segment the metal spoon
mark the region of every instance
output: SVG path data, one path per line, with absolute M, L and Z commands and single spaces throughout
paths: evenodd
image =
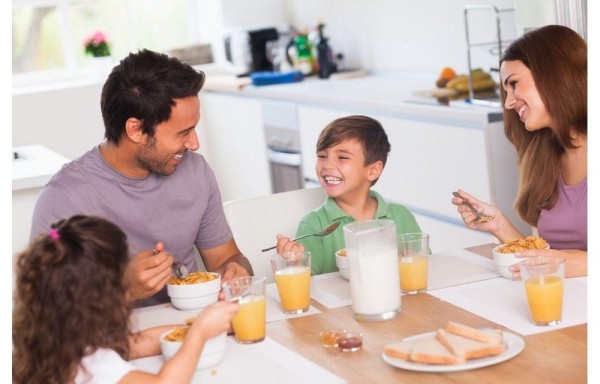
M 189 273 L 187 269 L 182 263 L 175 261 L 172 265 L 172 272 L 175 276 L 179 278 L 184 279 L 188 276 Z
M 187 277 L 189 273 L 187 269 L 184 265 L 177 261 L 174 261 L 172 265 L 172 273 L 177 277 L 183 279 Z M 160 252 L 155 249 L 152 250 L 152 251 L 154 255 L 158 254 Z
M 453 196 L 463 199 L 463 203 L 476 214 L 476 217 L 475 222 L 488 222 L 495 218 L 495 216 L 492 216 L 484 215 L 480 212 L 467 200 L 461 196 L 460 196 L 458 192 L 453 192 Z
M 291 240 L 294 241 L 307 237 L 312 236 L 325 236 L 331 234 L 340 224 L 340 222 L 336 222 L 319 232 L 310 234 L 302 235 Z M 265 252 L 276 248 L 276 245 L 271 247 L 263 249 L 260 251 Z

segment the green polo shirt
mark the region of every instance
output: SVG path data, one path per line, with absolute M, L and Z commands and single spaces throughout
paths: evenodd
M 355 222 L 354 218 L 340 209 L 333 198 L 328 197 L 324 204 L 319 208 L 308 213 L 304 216 L 299 225 L 296 236 L 318 232 L 335 222 L 340 222 L 340 226 L 330 235 L 321 237 L 313 236 L 298 240 L 312 255 L 311 263 L 313 275 L 338 271 L 335 259 L 335 252 L 340 249 L 345 248 L 345 243 L 343 227 L 348 223 Z M 388 203 L 376 192 L 371 190 L 369 195 L 376 199 L 378 204 L 374 219 L 390 219 L 396 222 L 397 234 L 422 232 L 412 213 L 406 208 L 400 204 Z

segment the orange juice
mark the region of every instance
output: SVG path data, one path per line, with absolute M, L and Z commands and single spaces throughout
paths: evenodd
M 557 276 L 536 276 L 525 281 L 525 288 L 532 319 L 534 323 L 546 324 L 551 322 L 560 321 L 562 313 L 562 305 L 564 284 L 562 279 Z
M 266 301 L 264 296 L 249 296 L 239 300 L 240 308 L 236 315 L 232 318 L 232 324 L 236 339 L 242 343 L 250 343 L 260 341 L 265 338 L 266 326 Z
M 411 256 L 401 258 L 399 265 L 399 273 L 401 290 L 406 293 L 414 293 L 423 291 L 427 288 L 428 274 L 428 260 L 426 256 Z
M 283 308 L 284 313 L 299 313 L 308 310 L 310 303 L 310 267 L 299 266 L 301 267 L 292 267 L 279 270 L 275 272 L 275 280 Z

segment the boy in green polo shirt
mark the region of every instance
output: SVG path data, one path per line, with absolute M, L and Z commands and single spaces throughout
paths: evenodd
M 335 222 L 340 222 L 340 226 L 330 235 L 322 237 L 311 236 L 295 242 L 284 236 L 277 234 L 277 252 L 282 253 L 304 249 L 311 252 L 312 275 L 338 271 L 335 260 L 335 252 L 345 247 L 343 226 L 350 222 L 385 218 L 394 220 L 398 233 L 422 232 L 412 213 L 402 205 L 386 202 L 377 192 L 370 190 L 379 178 L 385 165 L 390 148 L 387 136 L 381 124 L 376 120 L 366 116 L 355 115 L 336 119 L 322 130 L 317 143 L 317 153 L 316 174 L 321 185 L 329 196 L 321 207 L 306 214 L 300 223 L 296 235 L 300 235 L 318 232 Z

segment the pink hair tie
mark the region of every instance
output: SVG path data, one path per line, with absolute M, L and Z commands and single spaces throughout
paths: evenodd
M 55 229 L 51 229 L 49 232 L 49 236 L 52 240 L 56 241 L 60 240 L 60 236 L 57 230 Z

